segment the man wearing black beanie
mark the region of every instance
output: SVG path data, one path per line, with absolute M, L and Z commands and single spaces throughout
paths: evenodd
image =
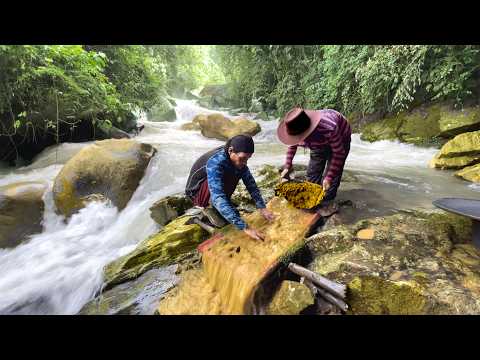
M 235 225 L 239 230 L 243 230 L 251 237 L 258 240 L 263 240 L 265 235 L 250 227 L 242 220 L 238 211 L 233 205 L 230 199 L 238 184 L 241 179 L 264 217 L 271 222 L 274 218 L 272 213 L 266 209 L 264 201 L 253 177 L 247 165 L 248 160 L 254 152 L 254 142 L 250 135 L 237 135 L 228 140 L 225 145 L 212 150 L 204 154 L 194 163 L 187 181 L 185 192 L 192 200 L 195 206 L 206 208 L 210 203 L 213 207 L 208 209 L 204 212 L 214 225 L 221 226 L 216 219 L 225 220 Z

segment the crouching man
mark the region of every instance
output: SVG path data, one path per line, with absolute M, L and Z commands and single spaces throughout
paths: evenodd
M 231 198 L 241 178 L 256 205 L 265 219 L 271 222 L 274 218 L 272 213 L 266 209 L 265 203 L 253 177 L 247 165 L 248 161 L 254 152 L 254 141 L 249 135 L 237 135 L 227 141 L 225 145 L 212 150 L 204 154 L 193 164 L 186 186 L 185 192 L 192 200 L 195 206 L 206 208 L 203 212 L 212 224 L 218 227 L 222 227 L 229 223 L 233 224 L 252 238 L 258 240 L 264 240 L 264 234 L 253 228 L 249 228 L 247 224 L 240 216 L 238 211 L 231 202 Z

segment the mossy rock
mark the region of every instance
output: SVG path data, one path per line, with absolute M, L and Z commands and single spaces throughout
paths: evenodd
M 467 166 L 475 164 L 480 162 L 480 154 L 476 156 L 461 156 L 449 158 L 440 158 L 440 151 L 430 162 L 430 168 L 449 169 L 461 169 Z
M 150 215 L 153 220 L 158 224 L 162 226 L 166 225 L 174 219 L 184 214 L 186 210 L 193 206 L 192 201 L 187 196 L 180 194 L 169 196 L 161 199 L 154 203 L 150 208 Z
M 177 263 L 193 250 L 203 241 L 207 238 L 208 233 L 199 226 L 195 224 L 190 225 L 186 223 L 192 218 L 189 216 L 182 216 L 169 223 L 158 233 L 141 242 L 132 252 L 114 261 L 106 266 L 104 271 L 105 275 L 105 290 L 109 289 L 114 285 L 128 281 L 136 278 L 148 270 L 153 268 Z
M 463 169 L 455 173 L 455 176 L 463 178 L 465 180 L 476 183 L 480 183 L 480 164 L 475 164 L 477 165 L 470 166 Z
M 0 187 L 0 248 L 9 248 L 14 247 L 27 239 L 30 235 L 42 232 L 42 222 L 44 211 L 44 207 L 43 196 L 47 188 L 47 183 L 41 182 L 19 182 Z
M 155 149 L 151 145 L 125 139 L 117 140 L 101 140 L 82 149 L 65 164 L 55 179 L 53 187 L 53 194 L 56 207 L 61 214 L 69 216 L 85 206 L 91 196 L 97 194 L 102 198 L 109 199 L 120 211 L 125 207 L 139 184 L 151 159 L 155 153 Z
M 446 110 L 442 111 L 439 121 L 440 136 L 445 137 L 452 137 L 465 132 L 469 132 L 477 130 L 480 130 L 480 107 L 471 107 L 460 110 Z
M 267 307 L 266 312 L 269 315 L 298 315 L 303 310 L 309 306 L 314 304 L 314 297 L 309 288 L 305 285 L 297 282 L 285 280 L 281 284 L 279 288 L 274 295 L 271 301 Z
M 176 121 L 176 114 L 174 106 L 171 103 L 166 97 L 160 97 L 159 103 L 152 108 L 152 109 L 147 112 L 147 118 L 149 121 L 158 122 L 169 121 L 167 122 Z
M 398 116 L 398 121 L 402 123 L 397 132 L 398 137 L 401 141 L 418 145 L 427 145 L 440 135 L 439 121 L 441 114 L 441 108 L 437 105 L 426 107 L 422 107 L 409 113 L 403 113 Z
M 458 135 L 451 140 L 446 143 L 441 149 L 439 154 L 439 158 L 453 158 L 463 156 L 480 156 L 480 131 L 475 131 Z
M 405 111 L 395 115 L 388 116 L 381 120 L 367 123 L 361 130 L 362 132 L 361 139 L 367 141 L 391 140 L 398 139 L 404 142 L 422 146 L 441 146 L 447 139 L 459 134 L 480 129 L 480 107 L 468 107 L 462 110 L 453 110 L 450 105 L 435 103 L 420 106 L 410 111 Z
M 201 114 L 196 116 L 191 123 L 182 125 L 182 130 L 193 130 L 199 127 L 202 135 L 208 138 L 214 138 L 220 140 L 227 140 L 235 135 L 246 134 L 253 136 L 261 131 L 260 125 L 254 121 L 243 118 L 238 118 L 231 120 L 219 113 L 213 113 L 215 114 L 205 115 Z
M 280 182 L 280 169 L 271 165 L 264 165 L 252 171 L 255 180 L 265 202 L 270 201 L 275 195 L 274 186 Z M 243 182 L 239 182 L 237 187 L 231 198 L 233 203 L 238 206 L 239 210 L 250 212 L 252 212 L 256 209 L 254 200 L 251 197 Z
M 480 314 L 480 251 L 472 245 L 472 225 L 469 219 L 441 211 L 425 211 L 411 210 L 398 213 L 394 215 L 363 220 L 353 225 L 341 225 L 319 233 L 309 238 L 307 246 L 314 260 L 307 266 L 312 270 L 332 280 L 348 285 L 347 302 L 350 306 L 350 314 Z M 363 229 L 372 229 L 373 236 L 366 239 L 356 236 Z
M 401 125 L 401 121 L 396 117 L 387 118 L 374 122 L 368 124 L 362 129 L 361 140 L 372 142 L 383 140 L 393 140 L 398 139 L 397 132 Z
M 153 315 L 158 307 L 158 302 L 164 297 L 166 293 L 178 283 L 179 278 L 175 273 L 177 265 L 173 265 L 161 268 L 149 270 L 138 278 L 128 282 L 120 284 L 107 291 L 106 291 L 83 306 L 78 315 Z
M 385 314 L 392 315 L 414 315 L 425 314 L 427 311 L 427 297 L 423 295 L 422 288 L 413 282 L 407 282 L 403 283 L 390 281 L 377 277 L 371 276 L 355 277 L 348 285 L 349 293 L 349 302 L 352 312 L 356 314 L 381 315 Z

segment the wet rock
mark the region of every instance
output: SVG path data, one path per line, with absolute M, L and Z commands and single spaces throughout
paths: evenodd
M 420 106 L 408 112 L 402 112 L 396 115 L 386 117 L 380 120 L 368 123 L 361 129 L 362 132 L 361 139 L 367 141 L 390 140 L 398 139 L 404 142 L 420 145 L 435 145 L 443 142 L 443 138 L 451 138 L 459 134 L 480 129 L 480 109 L 478 106 L 472 107 L 466 107 L 461 110 L 453 109 L 451 105 L 446 104 L 432 104 Z
M 430 161 L 430 168 L 449 169 L 461 169 L 467 166 L 480 162 L 480 155 L 472 156 L 461 156 L 449 158 L 441 158 L 439 153 Z
M 208 233 L 199 226 L 195 224 L 191 225 L 186 224 L 191 217 L 189 216 L 183 216 L 174 220 L 167 225 L 159 232 L 143 241 L 130 253 L 123 256 L 109 264 L 104 268 L 105 280 L 105 290 L 109 289 L 114 285 L 137 278 L 146 271 L 153 268 L 177 263 L 184 259 L 203 241 L 207 238 Z
M 480 155 L 480 131 L 470 132 L 461 134 L 446 143 L 441 149 L 439 153 L 439 158 L 451 158 L 463 156 L 471 156 Z
M 467 218 L 443 212 L 404 211 L 395 215 L 364 220 L 350 226 L 342 225 L 312 236 L 309 240 L 308 246 L 314 259 L 308 266 L 312 270 L 331 279 L 348 285 L 347 303 L 351 306 L 350 314 L 480 314 L 480 269 L 480 251 L 471 244 L 471 221 Z M 374 233 L 364 241 L 359 232 L 370 228 Z
M 455 176 L 463 178 L 465 180 L 472 181 L 470 182 L 480 183 L 480 164 L 475 164 L 477 165 L 467 167 L 455 173 Z
M 9 248 L 14 247 L 24 241 L 31 235 L 42 231 L 42 227 L 41 223 L 43 218 L 44 208 L 43 196 L 47 188 L 47 183 L 41 182 L 19 182 L 0 187 L 0 248 Z
M 115 286 L 89 302 L 80 310 L 79 315 L 152 315 L 156 312 L 159 301 L 164 297 L 166 293 L 178 283 L 179 278 L 175 273 L 178 265 L 173 265 L 161 268 L 149 270 L 135 280 Z
M 253 170 L 252 173 L 261 192 L 263 198 L 265 202 L 270 201 L 275 195 L 274 187 L 280 182 L 280 172 L 279 168 L 271 165 L 265 165 Z M 250 212 L 256 211 L 255 203 L 251 197 L 243 182 L 240 182 L 232 196 L 232 202 L 237 206 L 239 210 Z
M 439 122 L 440 136 L 446 137 L 450 137 L 466 132 L 468 132 L 480 129 L 480 107 L 476 106 L 477 107 L 469 107 L 459 110 L 454 110 L 446 111 L 442 112 Z
M 153 220 L 157 223 L 162 226 L 166 225 L 174 219 L 184 214 L 186 210 L 192 207 L 193 205 L 192 201 L 186 196 L 182 194 L 178 194 L 169 196 L 159 200 L 153 204 L 150 208 L 150 215 Z
M 110 201 L 120 210 L 125 207 L 139 184 L 151 159 L 155 153 L 155 149 L 151 145 L 125 139 L 119 140 L 109 140 L 97 141 L 81 150 L 65 164 L 55 179 L 53 189 L 53 194 L 56 207 L 61 214 L 69 216 L 85 206 L 88 201 L 87 197 L 93 194 L 99 194 Z
M 266 311 L 268 315 L 298 315 L 303 310 L 309 306 L 314 304 L 315 300 L 309 288 L 305 285 L 297 282 L 285 280 L 281 284 L 278 290 L 274 295 Z
M 197 115 L 190 124 L 185 124 L 180 127 L 184 130 L 193 130 L 199 127 L 202 135 L 208 138 L 214 138 L 220 140 L 226 140 L 236 135 L 243 134 L 247 134 L 253 136 L 261 131 L 260 125 L 254 121 L 243 118 L 238 118 L 231 120 L 218 113 L 207 115 Z
M 159 103 L 153 107 L 150 111 L 147 112 L 147 120 L 157 122 L 167 121 L 171 122 L 176 120 L 176 114 L 174 106 L 166 97 L 160 97 Z

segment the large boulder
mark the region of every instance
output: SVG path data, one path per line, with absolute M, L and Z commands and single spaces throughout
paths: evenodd
M 169 196 L 161 199 L 154 203 L 150 208 L 150 215 L 153 220 L 159 225 L 164 226 L 176 218 L 184 214 L 186 210 L 192 207 L 193 205 L 192 201 L 186 195 L 180 194 Z
M 123 256 L 109 264 L 105 267 L 105 284 L 104 289 L 108 290 L 114 285 L 122 283 L 136 278 L 148 270 L 153 268 L 177 263 L 182 260 L 204 240 L 209 234 L 199 226 L 195 224 L 186 224 L 192 218 L 188 216 L 182 216 L 169 223 L 158 233 L 141 242 L 133 251 Z
M 0 248 L 8 248 L 16 246 L 33 234 L 41 232 L 44 207 L 43 196 L 47 188 L 47 183 L 41 182 L 20 182 L 0 187 Z
M 147 113 L 147 120 L 157 122 L 168 121 L 176 121 L 176 112 L 174 106 L 166 97 L 160 97 L 158 103 L 151 109 Z
M 477 183 L 480 183 L 480 164 L 475 164 L 477 165 L 470 166 L 463 169 L 455 173 L 455 176 L 463 178 L 465 180 Z
M 361 140 L 372 142 L 382 140 L 394 140 L 399 138 L 397 134 L 398 130 L 401 125 L 397 118 L 387 118 L 379 121 L 372 122 L 363 127 L 361 135 Z
M 315 300 L 309 288 L 305 285 L 297 282 L 285 280 L 281 284 L 266 309 L 266 313 L 269 315 L 297 315 L 301 313 L 301 311 L 314 304 Z
M 476 107 L 465 108 L 460 110 L 455 110 L 443 111 L 439 120 L 440 136 L 445 137 L 451 137 L 462 133 L 471 131 L 480 130 L 480 107 L 476 106 Z
M 451 140 L 446 143 L 441 149 L 439 153 L 439 158 L 450 158 L 462 156 L 476 156 L 480 155 L 480 131 L 475 131 L 473 132 L 469 132 L 458 135 Z
M 209 108 L 232 107 L 236 105 L 233 93 L 233 87 L 229 84 L 216 84 L 212 85 L 206 85 L 199 93 L 200 99 L 198 103 L 202 106 Z
M 53 189 L 54 200 L 58 211 L 63 215 L 70 216 L 83 207 L 92 198 L 108 199 L 120 210 L 125 207 L 139 184 L 152 157 L 155 153 L 155 149 L 151 145 L 125 139 L 119 140 L 108 140 L 98 141 L 84 148 L 67 162 L 55 179 Z
M 349 226 L 342 225 L 315 235 L 308 239 L 308 244 L 313 260 L 307 267 L 331 279 L 348 285 L 347 298 L 351 314 L 480 314 L 480 251 L 471 244 L 472 231 L 470 219 L 439 211 L 430 212 L 404 211 L 395 215 L 364 220 Z
M 480 154 L 475 156 L 462 156 L 447 158 L 442 158 L 439 152 L 430 162 L 430 168 L 449 169 L 461 169 L 467 166 L 480 162 Z
M 469 181 L 479 182 L 480 178 L 479 173 L 479 168 L 476 164 L 480 163 L 480 131 L 475 131 L 458 135 L 446 143 L 430 162 L 430 168 L 451 169 L 464 169 L 454 174 Z
M 247 134 L 253 136 L 261 131 L 260 125 L 254 121 L 243 118 L 238 118 L 231 120 L 219 113 L 216 113 L 208 115 L 198 115 L 193 119 L 192 124 L 198 124 L 198 125 L 203 136 L 220 140 L 226 140 L 236 135 L 243 134 Z M 196 127 L 196 125 L 192 125 L 190 126 Z M 186 124 L 182 129 L 185 129 Z
M 367 141 L 390 140 L 398 139 L 404 142 L 420 145 L 437 145 L 459 134 L 480 129 L 480 109 L 478 106 L 472 107 L 467 107 L 461 110 L 453 109 L 451 105 L 447 104 L 430 104 L 417 107 L 409 112 L 405 111 L 395 115 L 391 115 L 377 121 L 369 122 L 362 126 L 361 130 L 362 134 L 361 139 Z

